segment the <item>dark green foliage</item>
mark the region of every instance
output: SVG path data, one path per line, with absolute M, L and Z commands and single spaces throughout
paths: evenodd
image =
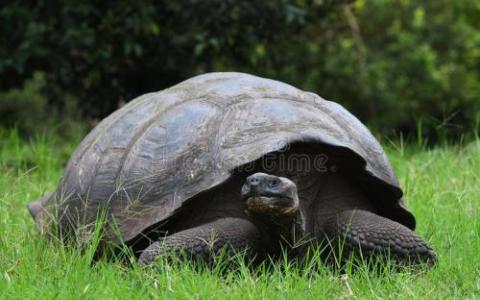
M 41 125 L 48 119 L 48 107 L 46 98 L 42 95 L 42 91 L 45 81 L 43 74 L 36 73 L 33 79 L 26 80 L 22 88 L 16 89 L 11 89 L 8 91 L 0 94 L 0 119 L 2 124 L 10 127 L 17 126 L 22 131 L 37 127 L 41 127 L 46 124 Z M 18 124 L 19 120 L 21 120 L 22 124 Z
M 390 134 L 400 131 L 410 134 L 420 130 L 423 135 L 431 139 L 450 137 L 457 138 L 478 129 L 480 106 L 480 6 L 479 1 L 449 1 L 445 0 L 411 1 L 376 0 L 372 1 L 356 1 L 351 5 L 342 7 L 337 13 L 330 15 L 329 22 L 323 26 L 309 25 L 298 38 L 285 41 L 284 46 L 268 45 L 261 63 L 267 67 L 261 69 L 263 73 L 318 93 L 325 98 L 337 101 L 345 105 L 372 128 L 384 134 Z
M 20 86 L 38 70 L 45 72 L 47 85 L 44 91 L 50 105 L 60 110 L 64 109 L 64 95 L 74 95 L 82 114 L 87 117 L 100 118 L 137 95 L 162 89 L 197 74 L 212 71 L 244 71 L 285 81 L 341 103 L 379 132 L 389 134 L 401 131 L 410 135 L 418 130 L 431 140 L 438 138 L 438 132 L 453 138 L 478 129 L 480 105 L 480 3 L 474 0 L 449 1 L 445 0 L 414 1 L 408 0 L 336 1 L 282 0 L 254 1 L 219 0 L 143 1 L 91 2 L 41 0 L 36 2 L 16 1 L 0 7 L 0 90 L 6 91 Z
M 17 128 L 19 133 L 23 136 L 30 136 L 36 134 L 42 134 L 48 132 L 57 134 L 62 137 L 77 137 L 85 133 L 86 126 L 81 123 L 74 98 L 64 95 L 63 102 L 63 108 L 61 113 L 58 108 L 50 104 L 45 96 L 44 92 L 46 87 L 45 74 L 40 72 L 35 72 L 32 78 L 25 81 L 22 87 L 9 89 L 8 91 L 0 92 L 0 125 Z
M 50 84 L 48 91 L 55 101 L 62 101 L 61 95 L 65 91 L 76 95 L 81 101 L 81 107 L 88 116 L 100 117 L 109 113 L 121 103 L 143 93 L 158 90 L 176 83 L 195 74 L 211 71 L 213 62 L 224 59 L 247 65 L 253 48 L 261 41 L 272 41 L 297 30 L 305 25 L 307 5 L 303 1 L 288 1 L 282 0 L 260 1 L 215 0 L 203 1 L 194 0 L 172 1 L 130 1 L 100 2 L 96 5 L 86 2 L 45 0 L 36 2 L 15 2 L 3 8 L 0 14 L 2 24 L 0 34 L 1 38 L 0 55 L 6 58 L 0 62 L 0 77 L 7 79 L 2 81 L 0 88 L 5 89 L 17 85 L 37 70 L 45 70 Z M 307 6 L 320 12 L 327 4 Z

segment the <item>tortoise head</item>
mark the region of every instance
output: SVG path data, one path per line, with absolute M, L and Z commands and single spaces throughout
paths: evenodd
M 253 217 L 259 217 L 262 219 L 272 218 L 272 220 L 279 218 L 291 219 L 296 215 L 299 209 L 299 202 L 296 184 L 287 178 L 261 173 L 256 173 L 247 177 L 241 192 L 242 198 L 246 201 L 247 213 Z

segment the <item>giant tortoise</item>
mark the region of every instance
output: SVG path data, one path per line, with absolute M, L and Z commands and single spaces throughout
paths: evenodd
M 415 218 L 405 205 L 397 178 L 381 146 L 364 125 L 340 105 L 281 82 L 241 73 L 226 72 L 200 75 L 165 90 L 138 97 L 103 120 L 81 143 L 70 159 L 61 182 L 55 191 L 29 204 L 28 208 L 42 232 L 47 233 L 55 223 L 56 233 L 66 239 L 88 239 L 92 235 L 99 216 L 104 212 L 105 223 L 116 230 L 107 230 L 103 239 L 113 244 L 125 244 L 135 248 L 140 264 L 149 264 L 159 256 L 179 250 L 197 258 L 208 258 L 221 248 L 243 251 L 258 258 L 273 254 L 281 248 L 279 243 L 295 244 L 299 237 L 309 245 L 342 240 L 346 256 L 358 249 L 365 253 L 387 253 L 400 262 L 436 262 L 436 255 L 424 240 L 414 234 Z

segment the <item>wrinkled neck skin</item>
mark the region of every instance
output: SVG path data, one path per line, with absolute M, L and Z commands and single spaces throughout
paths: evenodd
M 313 225 L 316 213 L 312 212 L 315 201 L 314 200 L 322 187 L 324 179 L 328 176 L 330 163 L 324 154 L 298 152 L 292 149 L 287 151 L 278 153 L 273 153 L 266 156 L 258 163 L 261 165 L 259 171 L 270 174 L 287 178 L 296 184 L 298 193 L 300 208 L 293 219 L 283 220 L 285 226 L 277 226 L 277 233 L 283 237 L 294 250 L 300 247 L 314 236 Z
M 277 216 L 275 215 L 265 215 L 255 214 L 250 211 L 249 215 L 259 226 L 265 228 L 268 233 L 275 239 L 281 240 L 291 245 L 294 241 L 292 238 L 292 233 L 295 228 L 298 221 L 299 213 L 295 214 L 290 217 L 282 215 Z
M 285 177 L 291 180 L 297 185 L 300 207 L 290 230 L 290 239 L 293 243 L 295 247 L 299 247 L 310 242 L 324 241 L 325 235 L 323 229 L 326 223 L 337 214 L 345 210 L 357 208 L 372 211 L 374 210 L 372 205 L 365 197 L 358 184 L 354 183 L 342 169 L 331 161 L 324 161 L 323 165 L 317 162 L 323 157 L 316 154 L 306 154 L 307 159 L 303 161 L 297 159 L 288 165 L 290 168 L 276 170 L 270 173 L 279 176 Z

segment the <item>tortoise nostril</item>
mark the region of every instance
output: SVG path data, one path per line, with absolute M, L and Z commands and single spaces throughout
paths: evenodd
M 260 180 L 256 177 L 249 177 L 248 180 L 247 180 L 250 186 L 258 186 L 260 182 Z

